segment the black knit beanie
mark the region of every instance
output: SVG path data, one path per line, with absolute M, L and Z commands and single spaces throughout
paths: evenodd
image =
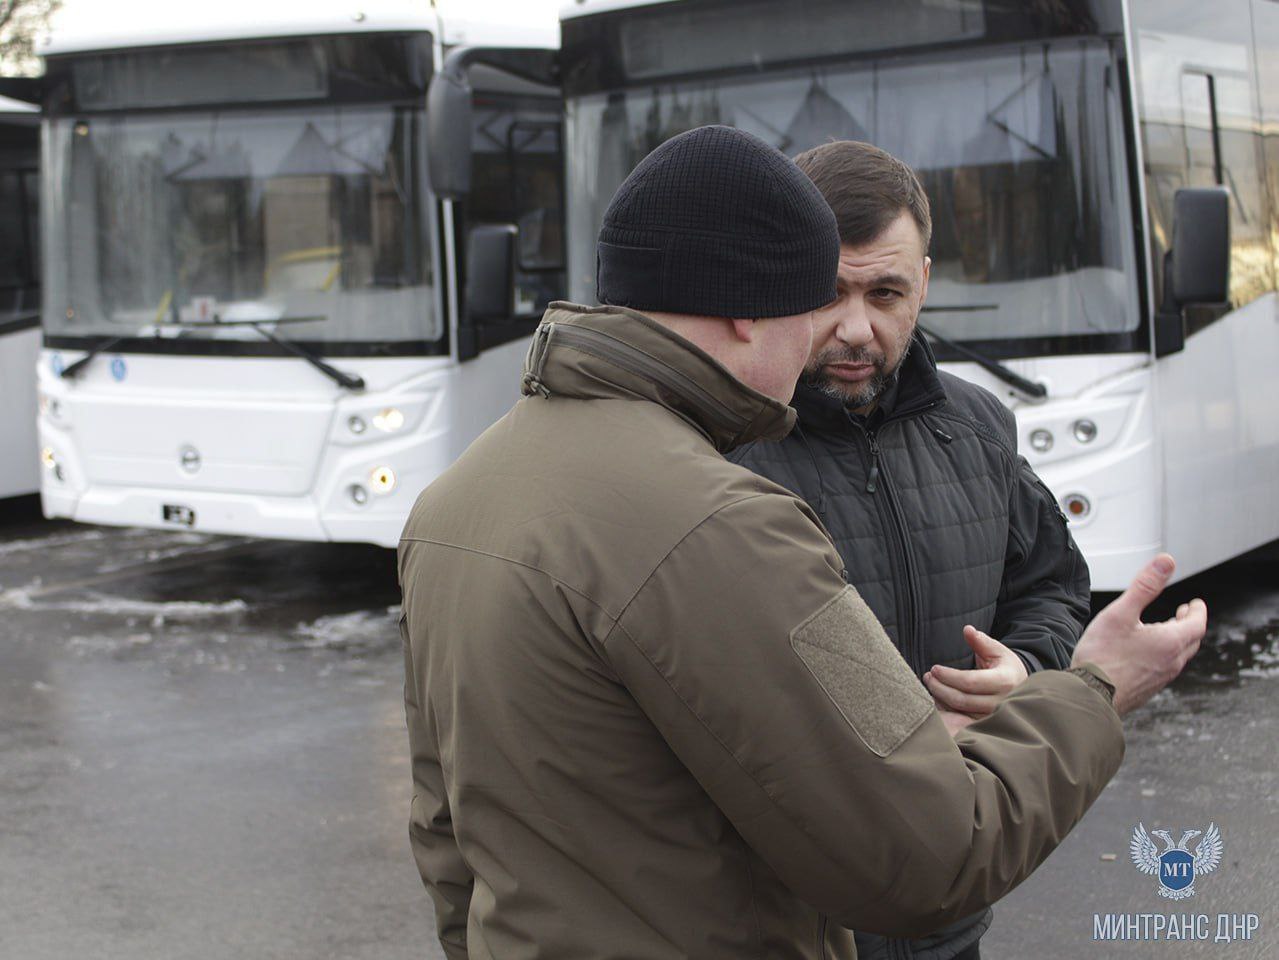
M 597 296 L 601 303 L 656 311 L 731 318 L 756 318 L 795 315 L 819 308 L 835 300 L 840 240 L 834 215 L 817 188 L 791 160 L 756 136 L 718 124 L 696 128 L 666 141 L 641 161 L 617 190 L 604 216 L 597 249 Z

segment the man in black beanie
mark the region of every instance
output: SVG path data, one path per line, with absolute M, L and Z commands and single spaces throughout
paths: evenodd
M 813 311 L 833 299 L 839 238 L 832 214 L 809 180 L 776 150 L 740 131 L 710 126 L 668 140 L 634 170 L 610 205 L 599 242 L 599 308 L 553 303 L 529 348 L 521 401 L 418 498 L 400 544 L 407 715 L 415 785 L 409 834 L 448 958 L 853 958 L 851 928 L 901 934 L 928 932 L 1000 898 L 1056 847 L 1118 767 L 1124 744 L 1118 714 L 1150 697 L 1176 674 L 1204 631 L 1201 608 L 1153 628 L 1137 620 L 1146 594 L 1133 594 L 1102 634 L 1081 639 L 1075 669 L 1034 675 L 985 719 L 951 739 L 930 698 L 854 589 L 845 584 L 838 554 L 803 500 L 722 457 L 740 443 L 785 435 L 795 416 L 786 404 L 811 348 Z
M 638 309 L 730 318 L 774 317 L 803 314 L 825 306 L 836 298 L 835 275 L 839 253 L 839 237 L 834 215 L 816 187 L 783 155 L 752 135 L 725 126 L 709 126 L 665 142 L 640 163 L 617 191 L 605 214 L 597 245 L 597 294 L 601 303 Z
M 932 223 L 928 197 L 908 165 L 869 143 L 835 140 L 795 158 L 834 210 L 841 235 L 838 299 L 818 313 L 813 355 L 792 401 L 798 424 L 783 442 L 748 444 L 729 457 L 802 496 L 813 506 L 844 560 L 849 578 L 954 727 L 985 715 L 1032 671 L 1066 668 L 1090 614 L 1089 574 L 1055 499 L 1024 459 L 1017 456 L 1018 429 L 1011 411 L 990 392 L 939 368 L 917 323 L 927 295 Z M 979 940 L 992 921 L 989 910 L 905 944 L 863 934 L 857 938 L 860 960 L 908 956 L 924 960 L 979 960 Z

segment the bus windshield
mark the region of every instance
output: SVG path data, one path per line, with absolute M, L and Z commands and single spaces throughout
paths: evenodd
M 594 302 L 594 239 L 611 194 L 636 163 L 663 140 L 692 126 L 721 122 L 749 130 L 791 156 L 831 139 L 867 140 L 903 159 L 916 170 L 931 201 L 933 223 L 927 323 L 949 339 L 992 342 L 1129 333 L 1139 324 L 1131 203 L 1126 168 L 1117 43 L 1098 37 L 1078 36 L 887 57 L 860 55 L 851 60 L 780 66 L 701 78 L 640 82 L 632 70 L 632 86 L 590 91 L 569 98 L 567 108 L 571 296 Z
M 299 109 L 212 110 L 198 113 L 117 113 L 52 119 L 47 128 L 46 159 L 48 180 L 46 330 L 50 336 L 155 336 L 261 340 L 243 321 L 279 322 L 278 336 L 324 344 L 420 342 L 441 334 L 430 291 L 430 259 L 419 165 L 420 110 L 388 105 L 309 105 Z M 219 329 L 218 321 L 241 321 Z

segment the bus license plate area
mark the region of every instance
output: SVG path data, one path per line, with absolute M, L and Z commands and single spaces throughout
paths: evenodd
M 162 518 L 165 523 L 190 527 L 194 526 L 196 516 L 193 508 L 180 505 L 167 504 L 162 506 Z

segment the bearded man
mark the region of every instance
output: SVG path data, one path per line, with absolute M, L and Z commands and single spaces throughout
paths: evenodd
M 835 213 L 841 239 L 837 300 L 816 314 L 813 353 L 791 404 L 798 410 L 798 426 L 780 443 L 752 443 L 729 457 L 802 496 L 814 508 L 834 541 L 853 584 L 954 727 L 988 715 L 1005 695 L 1033 672 L 1067 667 L 1089 614 L 1089 574 L 1054 497 L 1017 452 L 1017 427 L 1012 413 L 986 390 L 940 370 L 916 323 L 928 290 L 931 222 L 928 198 L 908 165 L 870 144 L 842 140 L 823 145 L 796 157 L 796 164 L 812 179 Z M 992 915 L 984 910 L 926 938 L 899 942 L 858 934 L 858 956 L 870 960 L 903 956 L 942 960 L 973 960 Z

